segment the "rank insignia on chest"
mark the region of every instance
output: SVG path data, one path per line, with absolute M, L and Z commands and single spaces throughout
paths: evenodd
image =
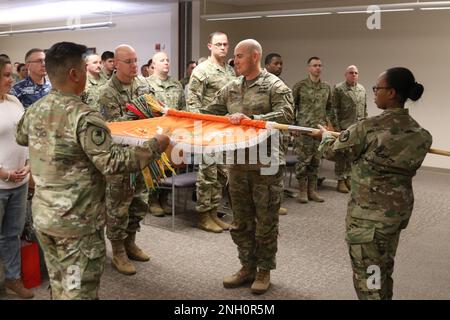
M 105 141 L 106 139 L 106 134 L 104 129 L 99 128 L 92 131 L 91 138 L 94 144 L 98 146 L 102 145 Z
M 347 130 L 345 130 L 341 132 L 339 136 L 339 141 L 341 142 L 345 142 L 349 139 L 350 135 L 350 132 Z

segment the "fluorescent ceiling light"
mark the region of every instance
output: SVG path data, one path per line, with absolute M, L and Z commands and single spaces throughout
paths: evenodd
M 61 26 L 55 27 L 39 28 L 33 29 L 15 30 L 0 32 L 0 36 L 14 35 L 16 34 L 39 33 L 44 32 L 65 31 L 69 31 L 89 29 L 108 28 L 114 27 L 116 25 L 112 22 L 103 22 L 99 23 L 79 24 Z
M 367 10 L 356 10 L 354 11 L 338 11 L 337 14 L 347 14 L 362 13 L 367 13 Z
M 271 18 L 278 17 L 288 17 L 305 16 L 311 16 L 324 15 L 328 15 L 333 13 L 331 12 L 314 12 L 310 13 L 302 13 L 284 14 L 266 15 L 265 17 Z
M 239 16 L 235 17 L 225 17 L 219 18 L 221 17 L 215 18 L 208 18 L 205 20 L 210 21 L 214 21 L 231 20 L 249 19 L 253 19 L 262 18 L 262 16 Z
M 270 17 L 268 18 L 279 17 L 312 16 L 327 15 L 335 13 L 340 14 L 365 13 L 369 14 L 373 13 L 372 7 L 367 5 L 362 6 L 348 6 L 338 7 L 316 8 L 285 10 L 264 11 L 244 12 L 234 13 L 218 14 L 202 15 L 201 18 L 211 21 L 214 20 L 232 20 L 238 18 L 244 19 L 249 16 L 253 17 L 256 16 L 259 18 Z M 450 1 L 440 1 L 420 2 L 416 2 L 402 3 L 382 4 L 376 6 L 381 13 L 390 12 L 403 12 L 414 11 L 415 9 L 428 10 L 437 10 L 450 9 Z
M 446 10 L 450 9 L 450 7 L 427 7 L 425 8 L 420 8 L 420 10 L 425 10 L 423 11 L 432 10 Z

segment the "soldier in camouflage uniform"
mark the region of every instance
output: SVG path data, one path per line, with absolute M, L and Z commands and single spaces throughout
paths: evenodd
M 140 147 L 124 147 L 113 144 L 110 132 L 99 113 L 81 101 L 80 97 L 86 82 L 86 71 L 82 55 L 86 50 L 86 46 L 63 42 L 52 46 L 47 53 L 46 61 L 48 73 L 54 89 L 51 93 L 37 102 L 27 110 L 18 125 L 16 139 L 19 144 L 29 147 L 30 161 L 36 185 L 36 191 L 33 204 L 34 225 L 43 250 L 50 277 L 51 293 L 53 299 L 97 299 L 100 280 L 104 267 L 106 250 L 103 231 L 105 219 L 105 179 L 103 175 L 131 172 L 141 169 L 160 156 L 161 151 L 168 145 L 169 140 L 168 136 L 157 136 Z
M 283 168 L 285 162 L 280 136 L 276 135 L 277 139 L 275 144 L 271 139 L 270 155 L 277 156 L 276 163 L 271 163 L 276 169 L 267 175 L 263 170 L 263 165 L 260 160 L 255 164 L 246 163 L 242 164 L 231 164 L 229 170 L 229 187 L 234 218 L 232 223 L 231 236 L 238 248 L 239 257 L 242 267 L 236 274 L 224 278 L 223 285 L 227 288 L 239 286 L 247 282 L 253 282 L 251 291 L 258 294 L 266 292 L 270 285 L 270 270 L 276 268 L 276 260 L 278 229 L 278 216 L 283 188 Z M 227 84 L 217 95 L 212 104 L 208 105 L 203 112 L 222 115 L 231 114 L 230 121 L 234 124 L 238 124 L 243 119 L 256 119 L 290 124 L 293 120 L 293 101 L 290 89 L 278 78 L 260 67 L 262 52 L 260 44 L 256 40 L 248 39 L 239 43 L 235 49 L 235 65 L 237 69 L 243 76 Z M 256 151 L 253 147 L 249 152 Z
M 186 108 L 186 104 L 184 90 L 180 82 L 168 75 L 170 66 L 169 59 L 165 52 L 157 52 L 152 58 L 152 63 L 154 67 L 154 73 L 146 79 L 153 90 L 155 95 L 155 98 L 166 107 L 179 110 L 183 110 Z M 164 216 L 164 213 L 170 214 L 171 208 L 166 205 L 168 192 L 162 190 L 158 190 L 159 194 L 159 198 L 156 192 L 151 192 L 150 198 L 150 203 L 158 203 L 163 204 L 164 212 L 158 212 L 154 210 L 151 213 L 157 216 Z
M 86 86 L 84 91 L 81 97 L 83 102 L 95 108 L 98 97 L 99 88 L 106 83 L 106 80 L 100 76 L 101 68 L 101 60 L 99 56 L 95 54 L 90 54 L 85 59 L 87 71 L 87 77 Z
M 187 105 L 188 111 L 195 112 L 199 112 L 201 108 L 206 106 L 211 103 L 216 93 L 230 81 L 235 78 L 233 69 L 226 62 L 226 57 L 228 50 L 228 40 L 227 35 L 221 32 L 214 32 L 209 36 L 208 47 L 211 52 L 211 56 L 207 60 L 200 64 L 194 69 L 190 79 L 187 98 Z M 197 182 L 197 202 L 196 209 L 199 214 L 199 220 L 198 227 L 204 230 L 218 233 L 230 228 L 230 225 L 224 222 L 218 218 L 217 212 L 222 196 L 222 184 L 226 182 L 226 173 L 222 166 L 218 166 L 214 161 L 210 155 L 204 155 L 202 162 L 199 166 Z
M 432 143 L 432 136 L 415 121 L 404 107 L 405 102 L 408 98 L 414 101 L 418 100 L 423 92 L 423 86 L 415 82 L 413 74 L 406 68 L 392 68 L 381 74 L 374 89 L 376 105 L 383 111 L 380 115 L 363 120 L 351 126 L 336 139 L 323 129 L 320 149 L 328 159 L 347 158 L 352 161 L 351 184 L 351 192 L 346 221 L 346 238 L 352 263 L 354 286 L 359 299 L 393 299 L 393 283 L 394 259 L 398 245 L 401 230 L 407 227 L 413 208 L 414 197 L 412 186 L 412 179 L 421 165 Z
M 113 74 L 115 69 L 114 60 L 114 53 L 110 51 L 104 51 L 101 56 L 101 60 L 102 66 L 100 74 L 99 74 L 103 81 L 107 81 L 111 78 Z
M 332 97 L 332 107 L 335 111 L 336 117 L 336 122 L 334 125 L 334 130 L 339 131 L 345 130 L 351 125 L 362 119 L 367 118 L 367 100 L 365 88 L 360 84 L 358 82 L 359 75 L 357 67 L 352 65 L 347 68 L 345 74 L 346 81 L 340 83 L 334 86 Z M 348 194 L 350 186 L 350 162 L 346 159 L 341 160 L 337 160 L 335 164 L 335 173 L 338 181 L 337 186 L 337 191 Z
M 319 125 L 326 125 L 334 123 L 334 114 L 331 108 L 331 90 L 330 85 L 320 80 L 322 66 L 320 58 L 316 57 L 311 57 L 308 61 L 308 67 L 309 77 L 296 83 L 293 88 L 293 95 L 296 113 L 296 124 L 300 126 L 312 127 L 316 128 Z M 299 185 L 299 202 L 306 203 L 310 200 L 321 202 L 325 201 L 317 193 L 317 181 L 320 162 L 320 156 L 317 150 L 319 143 L 309 136 L 305 135 L 300 135 L 294 139 L 294 150 L 298 157 L 298 161 L 295 167 L 296 175 Z
M 106 234 L 112 245 L 113 251 L 112 265 L 122 274 L 131 275 L 136 273 L 136 269 L 129 259 L 140 261 L 149 261 L 149 256 L 136 246 L 135 241 L 136 232 L 140 229 L 140 222 L 148 212 L 148 196 L 142 174 L 138 171 L 130 175 L 115 175 L 107 178 L 106 202 L 107 206 L 107 223 Z M 125 105 L 141 95 L 153 92 L 145 78 L 138 76 L 137 59 L 135 50 L 128 45 L 122 45 L 116 48 L 115 55 L 116 72 L 100 90 L 97 105 L 98 109 L 106 121 L 122 121 L 134 120 L 138 117 L 125 110 Z M 159 207 L 161 214 L 163 210 Z
M 154 66 L 154 74 L 148 77 L 147 80 L 154 92 L 157 100 L 163 103 L 165 107 L 180 110 L 185 109 L 186 103 L 183 88 L 179 81 L 169 76 L 169 59 L 166 53 L 160 52 L 154 55 L 152 59 Z
M 188 85 L 192 72 L 197 65 L 196 61 L 189 61 L 186 66 L 186 77 L 180 80 L 180 82 L 184 88 Z

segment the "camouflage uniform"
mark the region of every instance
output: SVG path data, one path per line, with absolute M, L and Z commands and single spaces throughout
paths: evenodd
M 158 76 L 154 74 L 147 78 L 146 78 L 149 84 L 154 90 L 156 99 L 164 104 L 164 106 L 170 108 L 174 109 L 183 110 L 186 108 L 186 104 L 183 87 L 180 82 L 173 78 L 169 76 L 165 81 L 161 80 Z
M 190 78 L 190 77 L 187 76 L 185 77 L 179 81 L 181 84 L 183 88 L 184 89 L 189 82 Z
M 49 273 L 53 299 L 98 299 L 98 289 L 105 262 L 105 245 L 103 231 L 105 220 L 105 204 L 104 200 L 105 186 L 104 174 L 111 174 L 133 172 L 147 165 L 160 155 L 157 141 L 153 139 L 141 147 L 124 147 L 113 144 L 109 131 L 99 113 L 84 104 L 78 96 L 53 91 L 27 110 L 18 125 L 16 137 L 18 145 L 29 146 L 30 161 L 36 186 L 36 191 L 33 201 L 33 211 L 34 223 L 40 243 L 45 253 L 45 258 Z
M 335 131 L 341 131 L 346 129 L 358 121 L 367 117 L 367 98 L 365 88 L 360 84 L 356 84 L 352 86 L 345 81 L 336 85 L 333 90 L 331 103 L 332 107 L 336 114 L 336 123 L 333 124 Z M 349 177 L 351 166 L 350 162 L 346 159 L 341 160 L 343 161 L 336 161 L 335 166 L 335 173 L 338 180 L 343 180 Z
M 212 102 L 217 92 L 221 89 L 228 83 L 235 78 L 235 74 L 233 68 L 227 64 L 222 67 L 214 63 L 209 58 L 197 66 L 193 71 L 189 82 L 189 86 L 187 98 L 187 109 L 191 112 L 200 112 L 201 108 L 206 106 Z M 223 167 L 219 166 L 213 161 L 202 159 L 203 163 L 199 165 L 199 169 L 196 187 L 197 187 L 197 203 L 196 208 L 197 212 L 201 213 L 216 209 L 219 207 L 222 196 L 222 183 L 225 183 L 227 175 Z
M 102 81 L 106 82 L 111 78 L 114 73 L 114 70 L 113 73 L 111 75 L 107 75 L 104 69 L 102 68 L 99 75 L 101 76 L 99 77 L 103 80 Z
M 139 230 L 139 223 L 144 218 L 148 211 L 148 194 L 145 187 L 142 175 L 139 171 L 130 175 L 116 175 L 107 177 L 106 202 L 107 210 L 107 223 L 106 234 L 109 240 L 122 240 L 126 238 L 128 233 L 134 233 Z M 145 78 L 136 76 L 129 88 L 125 88 L 114 74 L 108 82 L 100 88 L 97 104 L 97 108 L 107 122 L 135 120 L 136 116 L 125 110 L 125 105 L 138 96 L 154 92 L 149 86 Z M 136 182 L 132 184 L 132 176 L 136 178 Z
M 432 138 L 429 132 L 422 128 L 408 113 L 406 108 L 387 109 L 380 115 L 363 120 L 343 131 L 337 140 L 329 134 L 324 134 L 319 150 L 324 152 L 324 156 L 328 159 L 348 158 L 352 162 L 351 181 L 351 196 L 348 207 L 346 222 L 346 238 L 352 263 L 354 284 L 359 299 L 391 299 L 393 294 L 393 282 L 392 277 L 395 255 L 401 230 L 407 227 L 413 208 L 414 198 L 412 186 L 412 179 L 421 165 L 432 143 Z M 373 265 L 380 268 L 381 289 L 368 288 L 367 281 L 372 273 L 368 268 Z
M 96 103 L 98 99 L 99 89 L 100 87 L 106 83 L 106 79 L 105 81 L 101 76 L 98 80 L 89 75 L 87 77 L 86 86 L 84 91 L 81 96 L 83 102 L 87 104 L 88 104 L 94 108 L 96 108 Z
M 329 122 L 334 124 L 334 115 L 331 106 L 331 87 L 326 83 L 321 81 L 314 83 L 309 77 L 296 83 L 293 88 L 293 95 L 296 113 L 296 124 L 300 126 L 312 127 L 317 128 L 317 124 L 325 125 Z M 321 158 L 317 150 L 320 142 L 307 135 L 301 135 L 294 139 L 294 150 L 298 158 L 295 168 L 296 176 L 298 180 L 308 177 L 317 177 Z
M 280 169 L 273 175 L 261 175 L 262 164 L 238 164 L 230 165 L 229 178 L 229 187 L 234 218 L 231 233 L 232 238 L 238 248 L 239 258 L 243 266 L 250 267 L 258 267 L 265 270 L 275 269 L 276 265 L 277 240 L 278 232 L 278 215 L 283 189 L 283 167 L 285 163 L 283 149 L 280 145 L 271 145 L 270 151 L 279 154 L 278 163 Z M 291 123 L 293 119 L 293 103 L 291 91 L 279 78 L 263 70 L 257 78 L 248 82 L 242 76 L 227 85 L 218 93 L 212 104 L 206 107 L 202 112 L 222 115 L 240 112 L 255 119 L 285 123 Z

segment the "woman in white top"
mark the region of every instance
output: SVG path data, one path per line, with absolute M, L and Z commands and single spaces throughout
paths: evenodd
M 20 236 L 24 227 L 26 213 L 29 173 L 30 169 L 27 163 L 28 153 L 28 149 L 18 145 L 15 140 L 15 135 L 16 127 L 24 112 L 24 108 L 17 98 L 11 95 L 7 94 L 11 88 L 13 82 L 12 73 L 12 64 L 5 58 L 0 56 L 0 259 L 3 263 L 5 268 L 5 286 L 8 292 L 14 293 L 22 298 L 33 298 L 32 291 L 24 288 L 21 277 L 21 247 Z

